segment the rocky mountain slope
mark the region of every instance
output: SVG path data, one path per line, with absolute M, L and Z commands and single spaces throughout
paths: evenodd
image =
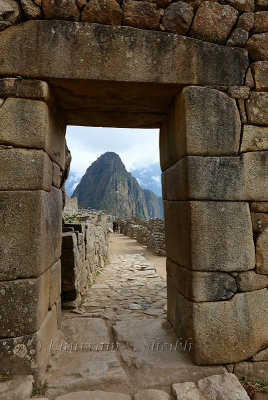
M 125 216 L 134 216 L 145 219 L 150 218 L 163 218 L 163 208 L 162 199 L 149 190 L 143 190 L 139 185 L 137 181 L 126 169 L 120 158 L 116 153 L 111 152 L 107 152 L 101 156 L 89 167 L 76 188 L 72 197 L 77 197 L 79 206 L 83 208 L 91 207 L 95 209 L 100 209 L 108 211 L 112 215 L 124 217 Z

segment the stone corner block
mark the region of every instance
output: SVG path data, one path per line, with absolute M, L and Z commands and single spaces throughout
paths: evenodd
M 32 374 L 37 380 L 41 380 L 44 375 L 48 360 L 51 354 L 51 342 L 58 336 L 58 328 L 56 307 L 54 306 L 52 310 L 48 312 L 48 313 L 39 330 L 35 333 L 31 335 L 22 336 L 14 338 L 10 338 L 0 339 L 0 356 L 1 360 L 0 369 L 0 374 Z
M 0 280 L 11 280 L 20 278 L 37 277 L 50 267 L 60 258 L 61 252 L 62 205 L 62 197 L 61 190 L 52 187 L 51 192 L 39 191 L 24 191 L 0 192 L 0 215 L 1 225 L 0 262 Z
M 0 337 L 12 337 L 32 334 L 39 329 L 48 312 L 49 300 L 50 275 L 48 270 L 44 274 L 37 278 L 27 279 L 20 279 L 13 281 L 0 282 L 0 314 L 1 318 L 0 333 Z
M 239 150 L 239 146 L 241 130 L 241 124 L 239 112 L 234 99 L 230 98 L 227 94 L 212 88 L 192 86 L 188 86 L 183 89 L 177 97 L 167 116 L 167 121 L 160 131 L 160 150 L 161 168 L 164 170 L 186 155 L 229 155 L 237 155 Z
M 167 256 L 178 264 L 184 267 L 192 270 L 207 271 L 222 271 L 224 272 L 249 270 L 255 268 L 255 247 L 254 247 L 252 226 L 249 207 L 248 203 L 239 202 L 193 201 L 164 201 L 166 232 L 166 244 Z
M 267 289 L 235 294 L 233 298 L 227 301 L 194 303 L 190 301 L 176 291 L 172 279 L 168 282 L 175 298 L 172 323 L 179 337 L 192 338 L 193 345 L 191 352 L 191 356 L 194 362 L 198 365 L 211 365 L 232 363 L 247 360 L 267 345 L 268 335 L 268 293 Z M 259 313 L 260 308 L 263 312 Z
M 44 151 L 40 150 L 21 149 L 15 148 L 8 149 L 0 149 L 0 168 L 1 172 L 0 181 L 0 190 L 43 190 L 50 191 L 52 183 L 52 163 L 48 156 Z

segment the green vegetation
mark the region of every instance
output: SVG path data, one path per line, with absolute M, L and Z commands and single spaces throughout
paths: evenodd
M 247 381 L 246 377 L 244 377 L 241 379 L 241 383 L 247 392 L 248 395 L 250 399 L 254 399 L 255 394 L 259 392 L 261 392 L 268 393 L 268 381 L 266 380 L 258 380 L 254 382 L 248 381 Z

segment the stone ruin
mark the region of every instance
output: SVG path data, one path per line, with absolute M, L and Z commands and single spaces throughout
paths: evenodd
M 61 190 L 65 168 L 65 135 L 66 125 L 160 128 L 160 154 L 163 176 L 168 284 L 168 317 L 179 336 L 194 338 L 192 358 L 196 364 L 228 364 L 236 373 L 246 375 L 250 370 L 267 371 L 268 315 L 267 275 L 268 271 L 268 167 L 268 47 L 267 0 L 172 1 L 102 0 L 42 0 L 2 0 L 0 6 L 0 170 L 0 230 L 1 234 L 0 251 L 0 373 L 26 373 L 41 377 L 46 365 L 48 355 L 45 346 L 57 333 L 60 322 L 60 272 L 62 217 L 62 197 Z
M 165 231 L 164 220 L 158 218 L 154 219 L 144 220 L 134 217 L 127 219 L 117 219 L 120 229 L 120 233 L 121 233 L 132 238 L 135 238 L 140 245 L 146 246 L 155 254 L 161 256 L 166 256 L 165 245 Z

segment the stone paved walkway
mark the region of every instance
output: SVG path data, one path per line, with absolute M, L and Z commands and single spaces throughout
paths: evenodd
M 166 317 L 166 282 L 160 260 L 159 275 L 155 266 L 142 255 L 145 250 L 135 243 L 136 254 L 132 249 L 124 255 L 121 250 L 115 254 L 113 249 L 120 250 L 120 240 L 123 244 L 124 236 L 112 236 L 112 251 L 109 265 L 99 274 L 94 284 L 89 288 L 80 310 L 64 311 L 61 336 L 53 345 L 53 355 L 47 378 L 48 386 L 45 394 L 49 399 L 66 400 L 72 399 L 79 400 L 128 400 L 132 398 L 136 400 L 199 399 L 210 399 L 203 396 L 195 383 L 191 383 L 190 386 L 171 386 L 183 382 L 197 382 L 208 376 L 226 374 L 226 369 L 220 366 L 210 367 L 195 367 L 190 360 L 188 352 L 190 341 L 180 344 Z M 248 398 L 240 394 L 238 398 L 233 395 L 232 400 L 243 400 Z M 233 375 L 229 374 L 226 379 L 236 379 Z

